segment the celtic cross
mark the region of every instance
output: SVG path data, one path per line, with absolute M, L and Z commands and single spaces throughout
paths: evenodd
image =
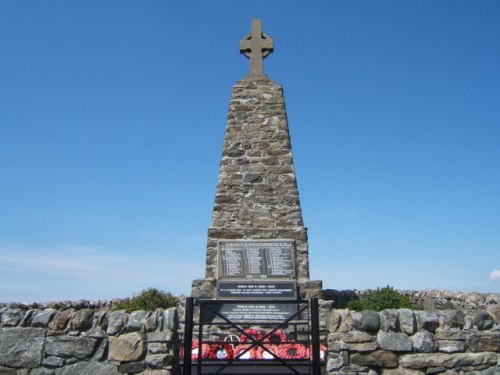
M 245 37 L 240 42 L 240 52 L 250 59 L 250 72 L 247 78 L 256 79 L 267 79 L 263 72 L 263 59 L 269 55 L 274 50 L 273 39 L 271 38 L 262 31 L 262 23 L 260 19 L 253 19 L 252 22 L 251 33 Z

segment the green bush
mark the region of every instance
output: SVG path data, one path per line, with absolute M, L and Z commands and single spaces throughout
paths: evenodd
M 352 300 L 347 304 L 347 308 L 358 311 L 365 310 L 369 310 L 380 311 L 385 309 L 414 308 L 409 297 L 400 293 L 389 286 L 384 287 L 386 288 L 378 288 L 375 290 L 371 290 L 361 296 L 359 300 Z
M 164 309 L 177 306 L 178 300 L 171 293 L 159 290 L 155 288 L 149 288 L 142 291 L 137 295 L 117 303 L 113 307 L 114 310 L 125 310 L 128 312 L 139 310 L 152 311 L 158 308 L 162 308 Z

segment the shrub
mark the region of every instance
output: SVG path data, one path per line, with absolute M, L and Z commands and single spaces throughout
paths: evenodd
M 414 308 L 409 297 L 400 293 L 389 286 L 384 287 L 386 288 L 378 288 L 375 290 L 370 290 L 365 294 L 361 295 L 359 300 L 352 300 L 346 305 L 349 309 L 358 311 L 365 310 L 369 310 L 380 311 L 386 309 L 409 308 Z
M 171 293 L 159 290 L 155 288 L 149 288 L 140 292 L 140 293 L 115 304 L 113 308 L 115 310 L 125 310 L 129 312 L 140 310 L 152 311 L 158 308 L 166 309 L 167 308 L 177 306 L 178 300 Z

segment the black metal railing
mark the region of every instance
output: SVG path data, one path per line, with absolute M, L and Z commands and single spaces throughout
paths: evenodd
M 305 374 L 320 375 L 322 363 L 320 355 L 320 341 L 318 299 L 292 301 L 274 300 L 196 300 L 189 296 L 186 300 L 185 317 L 185 324 L 182 365 L 184 375 L 192 375 L 193 367 L 198 375 L 209 373 L 203 369 L 211 367 L 210 373 L 219 374 L 228 374 L 227 369 L 250 364 L 255 367 L 264 366 L 279 366 L 291 373 L 299 375 Z M 227 306 L 250 306 L 257 305 L 277 312 L 266 315 L 257 311 L 256 315 L 239 315 L 228 311 Z M 299 347 L 305 349 L 300 355 L 284 355 L 281 349 Z M 257 351 L 268 358 L 242 360 L 244 356 Z M 238 338 L 242 340 L 228 342 L 220 339 L 221 334 Z M 193 352 L 193 334 L 197 331 L 198 339 Z M 208 353 L 204 352 L 206 348 L 214 348 L 220 351 Z M 234 347 L 238 353 L 227 353 Z M 195 320 L 195 313 L 199 314 Z

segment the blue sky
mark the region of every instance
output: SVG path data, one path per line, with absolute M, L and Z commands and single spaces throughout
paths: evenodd
M 192 279 L 204 277 L 206 233 L 211 217 L 231 87 L 248 72 L 248 61 L 238 53 L 239 40 L 250 31 L 250 18 L 262 17 L 264 31 L 275 39 L 275 51 L 265 62 L 265 72 L 284 87 L 294 156 L 304 220 L 309 229 L 311 278 L 323 280 L 325 288 L 359 289 L 390 285 L 397 288 L 500 292 L 500 72 L 500 1 L 248 1 L 2 1 L 0 10 L 0 301 L 37 301 L 126 297 L 150 286 L 188 295 Z

